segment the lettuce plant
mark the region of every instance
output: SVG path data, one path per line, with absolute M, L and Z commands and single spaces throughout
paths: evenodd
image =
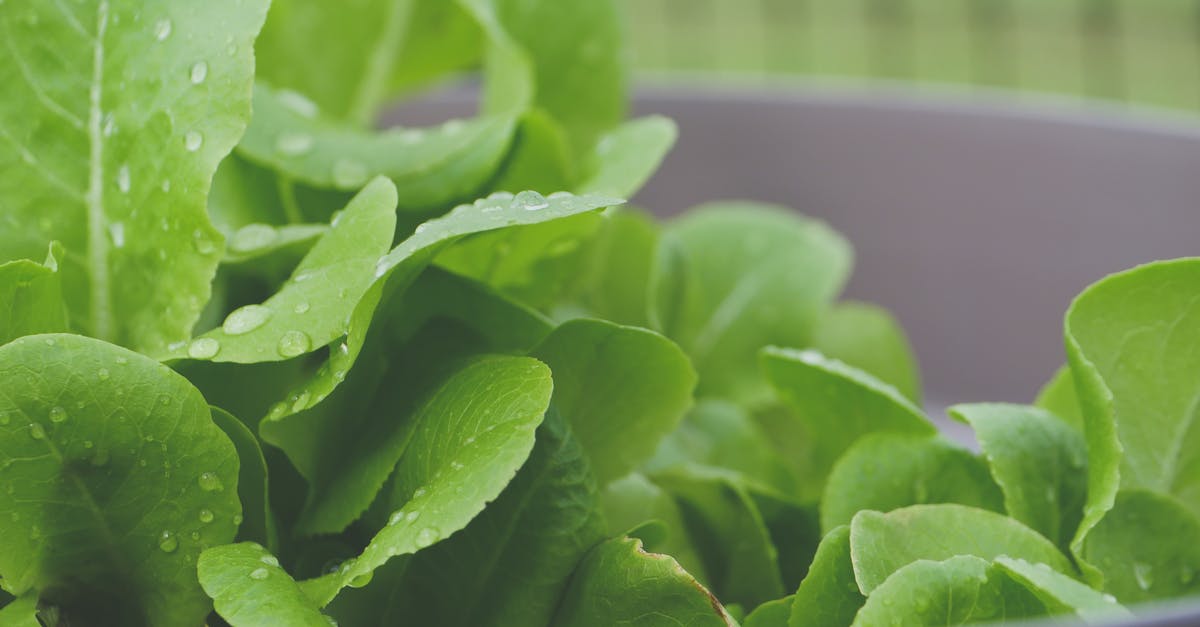
M 1065 317 L 1066 365 L 1033 406 L 976 403 L 950 410 L 977 432 L 980 455 L 941 438 L 921 408 L 919 376 L 902 330 L 880 307 L 836 300 L 853 264 L 850 245 L 829 227 L 784 208 L 748 203 L 712 203 L 666 223 L 622 203 L 646 181 L 675 139 L 673 123 L 657 116 L 624 122 L 627 72 L 619 15 L 611 0 L 208 0 L 0 0 L 0 80 L 0 314 L 0 625 L 616 625 L 943 625 L 1057 615 L 1097 622 L 1126 614 L 1125 605 L 1200 593 L 1200 379 L 1200 260 L 1161 262 L 1109 277 L 1082 293 Z M 455 75 L 479 87 L 479 114 L 434 126 L 377 128 L 389 104 Z

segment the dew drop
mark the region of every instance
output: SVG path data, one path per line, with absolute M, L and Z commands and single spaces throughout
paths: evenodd
M 548 199 L 554 200 L 558 200 L 570 198 L 574 197 L 570 192 L 562 191 L 552 192 L 548 197 Z
M 261 305 L 247 305 L 232 312 L 226 317 L 222 325 L 222 331 L 231 336 L 236 336 L 251 332 L 266 323 L 272 313 L 270 309 Z
M 203 472 L 198 478 L 199 487 L 206 492 L 214 492 L 223 490 L 223 485 L 220 479 L 215 473 L 209 472 Z
M 319 112 L 317 105 L 311 100 L 297 92 L 289 90 L 280 90 L 277 94 L 278 100 L 286 107 L 293 112 L 305 118 L 314 118 Z
M 124 164 L 119 167 L 117 174 L 117 183 L 119 191 L 124 194 L 129 194 L 131 187 L 131 176 L 129 168 L 127 164 Z
M 366 572 L 368 573 L 361 574 L 354 577 L 348 582 L 348 585 L 353 588 L 362 588 L 369 584 L 373 578 L 373 572 Z
M 310 307 L 309 303 L 305 302 L 301 302 L 294 306 L 293 311 L 298 314 L 303 314 L 309 311 Z
M 158 548 L 166 553 L 173 553 L 178 547 L 178 540 L 172 532 L 168 531 L 163 531 L 159 536 Z
M 165 193 L 170 191 L 171 187 L 171 183 L 170 179 L 163 179 L 160 186 L 161 190 Z
M 154 26 L 154 33 L 156 40 L 160 41 L 160 42 L 165 40 L 171 35 L 173 28 L 171 20 L 167 18 L 162 18 L 157 21 Z
M 250 578 L 257 581 L 265 580 L 269 575 L 269 571 L 265 568 L 257 568 L 250 573 Z
M 203 137 L 198 131 L 188 131 L 184 137 L 184 145 L 187 151 L 192 152 L 199 150 L 203 143 Z
M 420 498 L 426 495 L 427 491 L 425 488 L 417 488 L 412 495 L 412 499 Z
M 207 509 L 201 509 L 198 514 L 198 517 L 201 523 L 207 524 L 212 522 L 214 520 L 214 516 L 213 512 Z
M 93 442 L 89 440 L 85 440 L 82 444 L 85 449 L 91 449 L 95 446 Z
M 55 406 L 49 410 L 49 418 L 51 422 L 56 424 L 65 422 L 68 418 L 68 415 L 65 409 L 60 406 Z
M 406 145 L 410 145 L 418 143 L 423 139 L 424 135 L 423 131 L 412 129 L 399 132 L 397 136 L 399 143 Z
M 190 343 L 187 350 L 188 356 L 194 359 L 208 359 L 213 357 L 220 351 L 220 344 L 216 339 L 210 338 L 197 338 Z
M 197 85 L 204 82 L 208 73 L 208 66 L 206 62 L 200 61 L 193 65 L 190 70 L 190 79 L 192 83 Z
M 515 206 L 530 211 L 537 211 L 545 208 L 549 206 L 547 199 L 541 194 L 535 191 L 521 191 L 515 198 L 513 202 Z
M 243 516 L 240 514 L 235 514 L 232 519 L 232 521 L 235 526 L 240 525 L 242 524 L 243 520 Z
M 45 429 L 41 424 L 37 423 L 31 423 L 30 428 L 30 435 L 32 439 L 37 440 L 41 440 L 45 438 Z
M 285 132 L 278 137 L 275 146 L 277 151 L 282 154 L 290 156 L 296 156 L 306 154 L 312 149 L 314 142 L 313 137 L 305 133 Z
M 466 124 L 461 120 L 457 119 L 453 119 L 446 122 L 442 125 L 441 129 L 444 134 L 452 136 L 458 134 L 465 128 Z
M 97 372 L 97 376 L 99 380 L 104 381 L 110 379 L 110 371 L 106 368 L 100 368 Z
M 193 230 L 193 245 L 196 251 L 203 255 L 208 255 L 213 253 L 216 247 L 214 242 L 200 229 Z
M 424 548 L 431 545 L 439 539 L 439 532 L 435 529 L 431 527 L 427 527 L 420 530 L 417 535 L 415 541 L 418 548 Z
M 405 518 L 409 523 L 416 521 L 420 516 L 420 512 L 415 510 L 408 513 Z
M 1135 580 L 1139 588 L 1144 591 L 1149 591 L 1154 582 L 1153 569 L 1151 565 L 1140 562 L 1135 562 L 1133 566 L 1133 571 Z
M 393 526 L 405 520 L 405 513 L 402 509 L 392 513 L 388 520 L 388 525 Z
M 363 163 L 350 159 L 343 158 L 337 160 L 333 166 L 332 173 L 333 180 L 335 185 L 341 188 L 355 188 L 363 185 L 366 181 L 369 175 L 367 168 Z
M 287 358 L 298 356 L 308 351 L 311 346 L 311 341 L 307 334 L 301 331 L 295 330 L 286 332 L 282 335 L 277 345 L 277 350 L 280 356 Z
M 261 556 L 260 561 L 263 563 L 271 567 L 279 567 L 280 565 L 278 559 L 271 555 Z
M 0 426 L 4 426 L 9 424 L 11 419 L 8 413 L 0 412 Z
M 118 356 L 115 360 L 117 364 L 119 364 L 123 365 L 128 363 L 128 359 L 127 358 L 123 356 Z
M 264 248 L 274 242 L 277 236 L 276 230 L 268 225 L 255 223 L 240 227 L 233 235 L 230 245 L 233 250 L 243 252 Z

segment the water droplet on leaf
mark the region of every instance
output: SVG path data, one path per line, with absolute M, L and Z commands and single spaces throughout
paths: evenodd
M 439 532 L 430 526 L 419 531 L 416 537 L 415 542 L 418 548 L 424 548 L 433 544 L 439 539 Z
M 188 356 L 194 359 L 208 359 L 213 357 L 220 351 L 220 344 L 216 339 L 210 338 L 197 338 L 190 343 L 187 350 Z
M 49 418 L 52 423 L 60 423 L 64 422 L 68 419 L 68 415 L 65 409 L 59 406 L 55 406 L 49 410 Z
M 301 302 L 294 306 L 293 311 L 298 314 L 303 314 L 309 311 L 310 307 L 309 303 L 305 302 Z
M 227 335 L 235 336 L 248 333 L 262 326 L 270 318 L 272 311 L 263 305 L 247 305 L 234 311 L 227 316 L 222 325 L 222 329 Z
M 291 90 L 281 90 L 277 92 L 277 99 L 286 107 L 293 112 L 305 118 L 314 118 L 319 112 L 317 105 L 311 100 L 299 93 Z
M 45 429 L 41 424 L 37 423 L 32 423 L 30 426 L 30 437 L 36 440 L 41 440 L 45 438 Z
M 313 145 L 314 141 L 313 137 L 305 133 L 285 132 L 278 137 L 276 143 L 276 150 L 282 154 L 290 156 L 295 156 L 302 155 L 310 151 Z
M 119 167 L 117 174 L 117 182 L 118 188 L 121 193 L 128 194 L 131 188 L 131 176 L 129 168 L 127 164 L 124 164 Z
M 223 484 L 220 479 L 215 473 L 209 472 L 203 472 L 198 478 L 199 487 L 205 492 L 223 491 Z
M 198 514 L 198 517 L 201 523 L 210 523 L 214 520 L 214 516 L 213 512 L 207 509 L 201 509 Z
M 158 546 L 163 552 L 172 553 L 178 548 L 178 540 L 172 532 L 168 531 L 163 531 L 159 536 L 159 541 Z
M 191 67 L 189 76 L 192 83 L 195 84 L 200 84 L 206 79 L 208 71 L 208 66 L 206 62 L 201 61 L 196 63 Z
M 256 580 L 265 580 L 269 575 L 269 571 L 264 568 L 257 568 L 250 573 L 250 578 Z
M 1148 564 L 1140 562 L 1135 562 L 1133 566 L 1133 571 L 1135 580 L 1139 588 L 1144 591 L 1148 591 L 1153 586 L 1154 580 L 1153 567 Z
M 530 211 L 537 211 L 545 208 L 549 206 L 547 199 L 541 194 L 535 191 L 523 191 L 515 196 L 513 203 L 515 208 L 521 208 Z
M 188 131 L 184 137 L 184 145 L 187 151 L 191 152 L 195 152 L 199 150 L 203 143 L 203 135 L 196 131 Z
M 311 348 L 311 341 L 307 334 L 301 331 L 295 330 L 286 332 L 282 335 L 278 343 L 277 348 L 279 355 L 286 358 L 295 357 L 305 353 Z
M 109 370 L 105 368 L 98 369 L 97 375 L 98 379 L 102 380 L 102 381 L 110 379 L 110 374 Z
M 172 32 L 173 26 L 171 20 L 167 18 L 157 20 L 154 26 L 154 35 L 156 39 L 161 42 L 168 38 Z
M 355 188 L 360 186 L 365 183 L 369 175 L 367 168 L 363 163 L 351 159 L 341 158 L 336 161 L 333 167 L 332 174 L 333 180 L 335 185 L 342 188 Z

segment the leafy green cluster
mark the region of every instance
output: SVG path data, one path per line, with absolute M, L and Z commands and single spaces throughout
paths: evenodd
M 475 625 L 806 625 L 945 624 L 1062 613 L 1096 621 L 1125 612 L 1120 605 L 1200 592 L 1200 429 L 1197 425 L 1200 260 L 1156 264 L 1109 278 L 1084 292 L 1067 315 L 1068 365 L 1035 406 L 965 405 L 951 411 L 977 430 L 982 458 L 939 437 L 920 409 L 918 373 L 903 333 L 886 312 L 864 303 L 834 303 L 852 267 L 851 247 L 830 228 L 781 208 L 741 203 L 709 204 L 666 224 L 620 204 L 646 181 L 674 140 L 674 125 L 660 117 L 624 122 L 626 70 L 619 18 L 611 0 L 222 0 L 143 3 L 132 0 L 2 0 L 0 78 L 11 88 L 0 101 L 0 493 L 0 625 L 267 625 L 388 624 Z M 384 105 L 450 75 L 479 71 L 480 115 L 427 128 L 372 128 Z

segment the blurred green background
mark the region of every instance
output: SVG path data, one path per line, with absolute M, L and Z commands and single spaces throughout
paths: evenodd
M 779 82 L 790 77 L 884 78 L 922 83 L 996 87 L 1081 96 L 1194 111 L 1200 110 L 1200 0 L 625 0 L 637 67 L 644 73 L 661 77 L 698 72 L 743 81 Z

